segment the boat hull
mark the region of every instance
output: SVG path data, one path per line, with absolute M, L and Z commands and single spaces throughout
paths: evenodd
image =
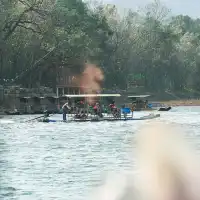
M 13 112 L 5 111 L 5 114 L 8 115 L 20 115 L 20 112 Z
M 135 108 L 134 111 L 156 111 L 158 109 L 154 108 Z
M 171 110 L 171 107 L 166 107 L 168 108 L 162 107 L 157 111 L 167 111 Z
M 130 118 L 132 117 L 126 118 L 101 118 L 85 119 L 76 119 L 64 121 L 62 120 L 50 120 L 52 119 L 46 120 L 38 120 L 38 122 L 49 123 L 64 122 L 66 123 L 71 122 L 95 122 L 110 121 L 130 121 L 141 120 L 145 120 L 154 119 L 160 117 L 160 114 L 155 114 L 157 115 L 153 114 L 153 115 L 151 114 L 143 117 L 137 118 Z

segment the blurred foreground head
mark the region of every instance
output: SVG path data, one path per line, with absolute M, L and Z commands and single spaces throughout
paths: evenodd
M 143 195 L 144 199 L 155 200 L 195 200 L 200 199 L 200 168 L 199 163 L 195 155 L 195 151 L 191 148 L 189 146 L 184 139 L 184 130 L 181 129 L 170 124 L 165 124 L 160 122 L 148 124 L 138 133 L 137 138 L 138 143 L 137 150 L 138 159 L 140 174 L 139 179 L 140 177 L 139 189 Z
M 146 124 L 138 133 L 136 138 L 137 142 L 136 148 L 137 162 L 139 169 L 138 177 L 132 177 L 136 184 L 134 185 L 133 181 L 120 178 L 120 181 L 114 180 L 107 184 L 98 191 L 93 199 L 98 200 L 200 200 L 200 168 L 199 163 L 194 151 L 186 144 L 183 138 L 184 130 L 182 130 L 177 127 L 159 122 L 155 123 Z M 82 91 L 87 94 L 96 94 L 101 88 L 101 84 L 104 78 L 102 71 L 97 66 L 90 64 L 86 64 L 80 79 L 80 84 Z M 93 102 L 93 98 L 87 99 L 89 103 Z
M 104 77 L 103 73 L 100 68 L 92 64 L 86 64 L 83 72 L 80 78 L 80 87 L 83 93 L 88 94 L 95 94 L 101 90 L 101 85 L 104 79 Z M 94 99 L 93 98 L 89 98 L 86 100 L 90 103 L 92 103 Z
M 162 200 L 200 200 L 200 166 L 194 151 L 185 142 L 183 137 L 184 131 L 174 126 L 165 124 L 160 122 L 155 122 L 146 125 L 138 132 L 136 138 L 137 142 L 136 149 L 137 161 L 139 173 L 131 180 L 120 178 L 120 180 L 115 180 L 99 188 L 95 196 L 95 200 Z

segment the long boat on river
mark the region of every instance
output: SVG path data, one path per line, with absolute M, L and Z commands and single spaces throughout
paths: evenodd
M 75 113 L 77 114 L 69 114 L 67 115 L 67 119 L 68 120 L 64 121 L 61 119 L 52 119 L 48 117 L 47 117 L 43 119 L 38 119 L 38 122 L 44 122 L 48 123 L 55 122 L 91 122 L 112 121 L 126 121 L 143 120 L 147 120 L 156 118 L 160 117 L 160 114 L 152 114 L 154 113 L 145 116 L 139 117 L 133 117 L 133 114 L 130 108 L 126 107 L 117 108 L 117 107 L 110 109 L 110 107 L 106 108 L 105 104 L 108 104 L 112 102 L 115 102 L 114 99 L 121 96 L 120 94 L 83 94 L 81 95 L 65 95 L 69 100 L 71 105 L 75 105 L 75 101 L 77 105 L 77 98 L 79 102 L 80 101 L 84 101 L 85 102 L 80 109 L 81 109 L 81 111 L 77 111 L 81 114 Z M 101 108 L 101 112 L 100 113 L 96 113 L 93 111 L 93 107 L 89 105 L 85 99 L 90 98 L 90 97 L 94 98 L 96 103 L 97 101 Z

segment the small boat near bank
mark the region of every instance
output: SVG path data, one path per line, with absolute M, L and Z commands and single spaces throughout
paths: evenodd
M 159 103 L 158 102 L 156 106 L 152 104 L 154 104 L 155 103 L 151 103 L 146 99 L 151 96 L 149 95 L 130 95 L 132 96 L 128 96 L 128 100 L 129 99 L 131 100 L 131 104 L 130 102 L 129 107 L 135 111 L 168 111 L 172 109 L 171 107 L 165 107 Z
M 171 110 L 171 107 L 162 107 L 157 111 L 167 111 Z
M 22 114 L 18 111 L 5 111 L 5 114 L 8 115 L 19 115 Z

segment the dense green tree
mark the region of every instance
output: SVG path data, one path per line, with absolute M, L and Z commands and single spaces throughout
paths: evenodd
M 16 83 L 26 86 L 36 86 L 45 85 L 53 87 L 55 84 L 55 67 L 62 66 L 69 68 L 75 72 L 79 72 L 80 65 L 87 61 L 93 62 L 101 67 L 105 74 L 105 87 L 110 88 L 126 89 L 136 86 L 143 86 L 146 91 L 173 91 L 175 92 L 188 90 L 199 91 L 200 64 L 200 19 L 193 19 L 188 16 L 184 16 L 180 15 L 171 17 L 168 9 L 157 0 L 138 11 L 130 10 L 124 14 L 119 13 L 116 6 L 78 0 L 1 0 L 0 5 L 0 81 L 4 84 L 8 83 L 12 84 Z

